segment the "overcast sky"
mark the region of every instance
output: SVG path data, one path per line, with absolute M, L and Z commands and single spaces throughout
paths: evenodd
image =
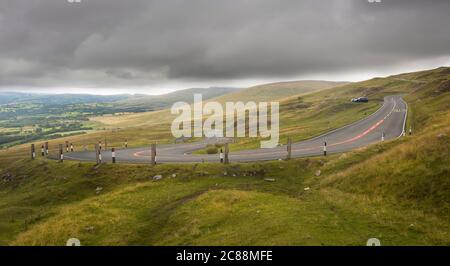
M 228 86 L 247 86 L 266 82 L 298 79 L 361 80 L 375 76 L 435 67 L 450 64 L 450 0 L 384 0 L 380 3 L 371 3 L 367 0 L 211 0 L 172 0 L 83 0 L 79 3 L 71 3 L 67 0 L 0 0 L 0 90 L 24 89 L 30 91 L 79 92 L 102 93 L 137 92 L 154 94 L 189 87 Z

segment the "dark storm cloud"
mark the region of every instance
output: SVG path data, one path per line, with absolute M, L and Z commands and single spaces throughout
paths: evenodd
M 82 0 L 79 4 L 61 0 L 0 0 L 0 86 L 41 86 L 104 87 L 149 86 L 177 80 L 219 80 L 268 77 L 280 78 L 313 73 L 381 68 L 410 61 L 450 56 L 450 1 L 384 0 L 380 3 L 370 3 L 365 0 L 282 0 L 177 1 L 173 0 L 148 1 L 144 0 Z

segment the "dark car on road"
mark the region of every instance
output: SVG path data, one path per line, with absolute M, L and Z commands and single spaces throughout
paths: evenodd
M 368 98 L 366 97 L 357 97 L 359 98 L 354 98 L 350 101 L 353 102 L 361 102 L 365 103 L 368 102 Z

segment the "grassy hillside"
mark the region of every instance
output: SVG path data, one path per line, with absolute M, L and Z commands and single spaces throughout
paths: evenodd
M 306 80 L 301 81 L 283 82 L 259 85 L 235 92 L 223 95 L 213 100 L 223 103 L 230 101 L 256 101 L 254 102 L 268 101 L 267 102 L 280 100 L 289 97 L 330 88 L 346 84 L 349 82 L 338 82 Z
M 42 159 L 31 161 L 18 152 L 10 152 L 11 156 L 0 153 L 0 167 L 3 180 L 0 184 L 0 245 L 63 245 L 69 237 L 78 237 L 84 245 L 213 245 L 364 245 L 369 238 L 378 237 L 384 245 L 450 245 L 450 160 L 450 100 L 448 67 L 435 70 L 372 80 L 349 85 L 330 91 L 304 95 L 301 102 L 314 104 L 308 108 L 320 112 L 308 115 L 304 108 L 285 108 L 287 117 L 289 110 L 299 113 L 291 117 L 293 127 L 298 115 L 303 114 L 302 122 L 314 117 L 320 120 L 322 109 L 344 114 L 347 110 L 345 99 L 356 94 L 364 94 L 380 101 L 385 94 L 404 93 L 410 109 L 408 123 L 414 128 L 413 135 L 342 154 L 323 157 L 297 159 L 289 161 L 223 165 L 207 164 L 160 165 L 153 167 L 146 165 L 117 165 L 105 164 L 97 167 L 89 163 L 66 162 L 62 164 Z M 151 180 L 156 173 L 165 177 L 158 181 Z M 292 104 L 299 99 L 294 98 L 286 102 Z M 264 178 L 275 178 L 275 182 L 268 182 Z
M 240 90 L 222 95 L 211 100 L 223 103 L 227 101 L 242 101 L 244 102 L 253 101 L 257 102 L 262 101 L 274 101 L 296 95 L 320 90 L 330 88 L 344 83 L 342 82 L 312 81 L 296 81 L 292 82 L 287 82 L 261 85 Z M 96 117 L 92 119 L 94 121 L 102 123 L 107 127 L 119 127 L 142 126 L 146 126 L 150 127 L 159 123 L 166 123 L 172 120 L 175 116 L 171 115 L 169 110 L 164 110 L 157 113 L 150 112 L 148 113 L 109 117 Z M 193 99 L 192 94 L 182 100 L 188 101 Z

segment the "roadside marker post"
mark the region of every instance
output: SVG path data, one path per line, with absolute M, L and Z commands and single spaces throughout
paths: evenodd
M 222 147 L 219 152 L 219 157 L 220 163 L 222 163 L 223 165 L 224 161 L 224 155 Z
M 128 140 L 125 140 L 125 148 L 127 148 L 128 144 Z
M 412 127 L 410 127 L 409 131 L 409 135 L 412 135 Z
M 64 159 L 63 146 L 62 144 L 59 144 L 59 161 L 62 162 L 63 162 Z
M 287 148 L 287 158 L 285 159 L 289 160 L 291 159 L 292 149 L 292 141 L 291 137 L 288 137 Z
M 48 157 L 49 153 L 49 143 L 47 142 L 46 141 L 44 145 L 45 147 L 45 153 Z
M 113 148 L 111 149 L 112 163 L 115 164 L 116 163 L 116 159 L 115 148 Z
M 35 144 L 31 144 L 31 158 L 34 159 L 35 159 L 35 154 L 36 156 L 35 151 Z
M 156 144 L 151 144 L 151 163 L 152 165 L 156 165 Z
M 323 151 L 323 155 L 326 156 L 327 156 L 327 143 L 328 142 L 324 141 Z
M 225 143 L 225 148 L 224 146 L 225 152 L 224 164 L 229 164 L 229 148 L 228 143 L 229 142 Z
M 381 141 L 384 141 L 385 139 L 385 134 L 386 133 L 382 132 L 381 137 Z
M 74 147 L 72 142 L 70 145 L 70 151 L 73 152 L 74 152 Z
M 99 144 L 96 144 L 95 148 L 96 154 L 96 161 L 97 165 L 101 163 L 101 152 Z
M 66 148 L 66 152 L 69 152 L 69 142 L 67 141 L 65 142 Z
M 43 143 L 41 146 L 41 156 L 44 157 L 45 155 L 45 148 L 43 147 L 45 147 Z

